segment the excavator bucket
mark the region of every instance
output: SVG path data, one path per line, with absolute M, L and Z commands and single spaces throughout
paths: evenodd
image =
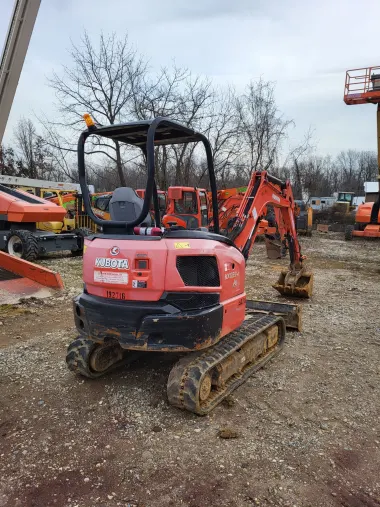
M 267 256 L 270 259 L 281 259 L 282 255 L 281 254 L 282 246 L 281 241 L 277 240 L 273 240 L 266 237 L 265 236 L 265 241 Z
M 290 297 L 307 298 L 311 297 L 313 288 L 313 273 L 302 268 L 301 270 L 297 271 L 290 269 L 287 271 L 282 271 L 276 284 L 272 286 L 282 295 Z

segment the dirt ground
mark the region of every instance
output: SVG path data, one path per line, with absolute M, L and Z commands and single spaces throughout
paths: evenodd
M 359 241 L 345 244 L 340 235 L 316 235 L 301 241 L 315 275 L 314 294 L 311 300 L 302 302 L 304 329 L 302 333 L 288 333 L 284 349 L 276 358 L 239 388 L 228 401 L 203 418 L 169 407 L 166 400 L 166 380 L 175 356 L 149 354 L 130 367 L 95 381 L 78 378 L 67 369 L 64 361 L 67 344 L 75 337 L 71 306 L 71 298 L 81 290 L 81 259 L 54 257 L 44 260 L 44 264 L 60 271 L 66 284 L 66 291 L 48 300 L 27 302 L 0 308 L 0 507 L 39 507 L 62 506 L 72 507 L 121 506 L 156 507 L 169 506 L 204 507 L 209 506 L 380 507 L 380 410 L 379 391 L 380 369 L 380 316 L 379 305 L 380 251 L 378 243 Z M 247 293 L 252 298 L 280 300 L 271 285 L 286 262 L 266 260 L 264 245 L 255 246 L 247 271 Z M 217 433 L 223 427 L 237 432 L 237 439 L 220 439 Z

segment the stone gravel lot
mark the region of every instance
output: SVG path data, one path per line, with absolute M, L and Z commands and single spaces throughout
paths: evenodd
M 360 241 L 346 243 L 339 234 L 316 235 L 301 241 L 315 275 L 313 298 L 303 302 L 303 333 L 288 333 L 283 351 L 207 417 L 202 418 L 168 407 L 165 390 L 167 376 L 176 356 L 151 354 L 127 368 L 95 381 L 78 378 L 67 370 L 64 359 L 67 345 L 75 336 L 70 299 L 81 290 L 81 258 L 47 257 L 42 263 L 60 271 L 66 284 L 65 291 L 44 301 L 28 301 L 16 306 L 0 307 L 0 507 L 184 506 L 189 507 L 223 506 L 380 507 L 380 406 L 379 391 L 380 369 L 380 243 Z M 263 243 L 254 248 L 247 270 L 247 293 L 252 298 L 281 300 L 271 286 L 287 261 L 267 261 Z M 220 439 L 218 431 L 226 427 L 238 438 Z

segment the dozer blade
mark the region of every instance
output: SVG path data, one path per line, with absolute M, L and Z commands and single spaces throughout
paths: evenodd
M 303 269 L 297 272 L 293 272 L 292 270 L 282 271 L 278 280 L 273 286 L 280 294 L 290 297 L 307 298 L 311 297 L 313 288 L 313 272 L 308 272 Z
M 53 293 L 55 289 L 61 289 L 64 287 L 60 275 L 42 266 L 37 265 L 22 259 L 0 252 L 0 303 L 5 304 L 16 304 L 21 298 L 36 297 L 47 297 Z
M 282 303 L 257 300 L 246 300 L 246 319 L 250 319 L 251 315 L 262 314 L 272 314 L 283 318 L 287 329 L 292 330 L 302 331 L 301 306 L 296 304 Z

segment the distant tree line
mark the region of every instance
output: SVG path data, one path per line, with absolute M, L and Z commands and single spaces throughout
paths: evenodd
M 334 158 L 313 155 L 312 132 L 307 132 L 301 143 L 285 152 L 285 145 L 294 122 L 284 117 L 277 106 L 275 98 L 275 84 L 261 79 L 249 82 L 242 93 L 238 93 L 232 88 L 217 88 L 208 78 L 195 75 L 188 69 L 171 65 L 153 73 L 146 59 L 133 48 L 127 37 L 119 39 L 114 35 L 107 37 L 101 35 L 96 46 L 85 33 L 80 45 L 73 45 L 70 51 L 71 64 L 52 74 L 48 84 L 55 92 L 57 100 L 57 112 L 52 120 L 43 116 L 35 120 L 20 119 L 11 144 L 0 148 L 0 173 L 44 179 L 77 181 L 76 160 L 76 144 L 80 130 L 84 130 L 83 113 L 89 112 L 99 126 L 165 116 L 198 130 L 206 135 L 211 143 L 219 188 L 247 184 L 252 170 L 266 169 L 280 177 L 291 179 L 296 197 L 316 195 L 329 195 L 338 190 L 353 191 L 359 194 L 363 193 L 363 182 L 376 179 L 377 171 L 376 153 L 346 150 Z M 111 190 L 119 185 L 137 188 L 145 185 L 145 164 L 140 151 L 93 135 L 86 144 L 90 181 L 98 191 Z M 208 179 L 204 153 L 194 144 L 156 148 L 156 176 L 159 187 L 165 189 L 172 184 L 208 186 Z

